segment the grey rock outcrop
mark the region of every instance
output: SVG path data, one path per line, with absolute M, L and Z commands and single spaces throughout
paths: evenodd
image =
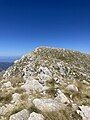
M 11 82 L 9 81 L 5 83 L 4 82 L 3 87 L 9 88 L 12 87 Z
M 20 94 L 19 93 L 15 93 L 12 95 L 12 99 L 11 103 L 15 103 L 20 101 Z
M 33 112 L 29 115 L 31 116 L 27 119 L 29 120 L 44 120 L 44 116 L 42 114 L 38 114 L 38 113 Z
M 60 92 L 62 91 L 58 89 L 57 93 L 57 97 L 55 97 L 55 101 L 56 100 L 60 103 L 68 103 L 66 104 L 70 103 L 69 99 L 65 96 L 63 92 Z
M 71 84 L 67 86 L 66 89 L 73 92 L 78 92 L 78 89 L 75 85 Z
M 9 120 L 27 120 L 29 118 L 29 114 L 28 110 L 25 109 L 15 114 L 11 115 Z
M 30 90 L 33 91 L 37 91 L 41 92 L 43 90 L 43 86 L 36 80 L 32 78 L 30 80 L 26 80 L 26 83 L 20 87 L 24 89 L 28 92 L 30 92 Z
M 88 106 L 86 106 L 82 105 L 84 106 L 79 106 L 79 110 L 77 110 L 77 113 L 81 115 L 83 119 L 84 120 L 90 120 L 90 107 Z
M 3 116 L 7 114 L 7 113 L 11 113 L 14 109 L 14 105 L 12 104 L 7 104 L 4 106 L 0 107 L 0 116 Z
M 37 108 L 42 111 L 46 111 L 50 112 L 55 111 L 59 111 L 59 110 L 64 108 L 64 105 L 59 103 L 59 102 L 56 101 L 52 99 L 34 99 L 33 102 L 36 108 Z

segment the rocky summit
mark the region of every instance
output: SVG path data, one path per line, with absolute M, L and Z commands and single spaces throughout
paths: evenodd
M 37 48 L 33 51 L 28 54 L 27 54 L 20 59 L 15 61 L 13 66 L 9 67 L 1 76 L 0 74 L 0 120 L 90 120 L 90 55 L 71 50 L 54 48 L 44 47 L 40 47 L 38 48 Z

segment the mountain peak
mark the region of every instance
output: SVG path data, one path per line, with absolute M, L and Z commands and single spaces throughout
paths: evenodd
M 3 79 L 0 83 L 1 87 L 1 96 L 3 96 L 1 100 L 1 105 L 2 103 L 0 110 L 3 108 L 4 109 L 8 111 L 8 117 L 5 117 L 8 119 L 9 116 L 10 120 L 12 120 L 15 116 L 18 120 L 19 117 L 22 118 L 22 113 L 30 119 L 31 119 L 32 114 L 42 118 L 42 120 L 46 119 L 49 120 L 51 115 L 53 120 L 56 118 L 61 119 L 59 116 L 63 116 L 63 120 L 67 119 L 71 120 L 76 119 L 74 120 L 79 120 L 83 119 L 84 120 L 83 111 L 86 116 L 86 120 L 90 118 L 89 113 L 88 115 L 86 114 L 90 112 L 90 106 L 89 108 L 90 103 L 89 99 L 90 97 L 89 93 L 90 89 L 89 84 L 90 86 L 90 56 L 86 54 L 84 54 L 80 52 L 64 49 L 58 48 L 44 47 L 41 47 L 37 48 L 33 51 L 25 55 L 20 59 L 14 62 L 14 65 L 7 69 L 3 75 Z M 6 106 L 7 99 L 4 95 L 8 93 L 10 96 L 7 106 L 11 107 L 9 112 L 9 108 L 4 106 Z M 5 119 L 4 113 L 6 115 L 3 110 L 2 115 Z M 15 113 L 12 113 L 16 110 L 16 111 L 19 111 Z M 48 117 L 47 119 L 47 115 L 48 113 Z M 64 115 L 67 114 L 67 116 Z M 5 93 L 4 91 L 5 88 Z M 4 104 L 3 102 L 4 99 Z M 19 107 L 22 106 L 21 108 Z M 38 110 L 38 115 L 37 113 Z

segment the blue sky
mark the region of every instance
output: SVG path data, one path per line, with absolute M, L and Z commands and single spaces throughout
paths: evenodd
M 90 1 L 88 0 L 0 0 L 0 56 L 15 56 L 24 54 L 39 46 L 48 46 L 64 48 L 72 49 L 77 50 L 84 52 L 90 53 Z

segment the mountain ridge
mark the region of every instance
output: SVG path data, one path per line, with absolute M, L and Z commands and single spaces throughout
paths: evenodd
M 89 120 L 90 118 L 89 111 L 90 113 L 90 56 L 86 54 L 84 54 L 80 52 L 64 49 L 45 47 L 40 47 L 38 48 L 37 48 L 31 52 L 25 55 L 20 59 L 15 61 L 13 65 L 7 69 L 3 75 L 3 79 L 0 82 L 0 92 L 1 90 L 0 97 L 1 106 L 0 109 L 1 120 L 5 119 L 6 120 L 14 120 L 14 118 L 17 120 L 21 120 L 22 118 L 25 120 L 33 120 L 33 116 L 35 120 L 85 120 Z M 22 116 L 22 112 L 26 117 Z

